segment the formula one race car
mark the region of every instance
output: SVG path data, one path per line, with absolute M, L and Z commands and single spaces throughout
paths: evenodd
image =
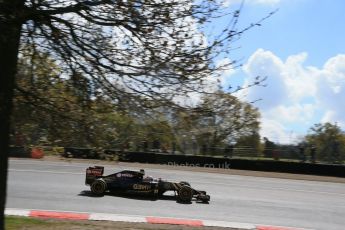
M 151 195 L 156 198 L 161 197 L 166 191 L 174 191 L 178 201 L 189 204 L 194 197 L 198 201 L 207 203 L 210 199 L 210 196 L 204 191 L 200 191 L 192 188 L 188 182 L 170 182 L 160 179 L 155 179 L 145 175 L 143 168 L 139 171 L 126 170 L 105 176 L 103 176 L 104 171 L 104 167 L 100 166 L 86 168 L 86 177 L 85 184 L 90 186 L 91 191 L 93 194 L 101 196 L 107 191 L 124 193 L 128 194 Z

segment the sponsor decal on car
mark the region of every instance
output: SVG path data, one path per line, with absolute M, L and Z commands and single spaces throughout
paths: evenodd
M 123 177 L 132 178 L 135 176 L 129 173 L 119 173 L 115 176 L 118 177 Z
M 102 170 L 98 169 L 87 169 L 86 173 L 89 174 L 96 176 L 101 176 L 102 174 Z
M 133 189 L 138 190 L 150 190 L 151 188 L 151 186 L 149 185 L 135 184 L 133 185 Z

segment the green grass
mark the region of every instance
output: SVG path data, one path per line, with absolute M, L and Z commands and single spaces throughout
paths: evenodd
M 38 226 L 36 227 L 44 228 L 50 225 L 47 221 L 43 220 L 25 217 L 21 217 L 7 216 L 5 219 L 5 229 L 8 230 L 13 230 L 24 229 L 28 227 L 32 228 L 33 227 Z

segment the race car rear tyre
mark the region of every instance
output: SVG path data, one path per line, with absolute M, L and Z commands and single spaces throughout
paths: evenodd
M 184 202 L 182 203 L 187 203 L 191 202 L 193 196 L 193 192 L 191 188 L 188 186 L 185 185 L 183 186 L 179 189 L 178 194 L 179 201 Z
M 90 187 L 93 194 L 98 195 L 100 196 L 104 194 L 106 190 L 106 185 L 105 181 L 101 179 L 98 179 L 94 181 L 91 185 L 91 187 Z

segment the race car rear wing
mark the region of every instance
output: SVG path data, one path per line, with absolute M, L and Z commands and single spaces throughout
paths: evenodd
M 90 184 L 96 179 L 103 176 L 104 171 L 104 167 L 102 166 L 93 166 L 95 167 L 90 167 L 86 169 L 86 175 L 85 184 Z

